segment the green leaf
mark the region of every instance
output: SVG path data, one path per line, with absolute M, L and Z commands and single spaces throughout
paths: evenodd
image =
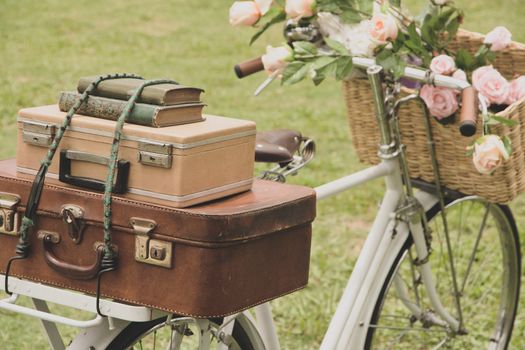
M 345 22 L 349 24 L 354 24 L 359 23 L 361 22 L 363 18 L 362 17 L 358 12 L 350 11 L 345 11 L 340 14 L 340 16 L 344 23 Z
M 294 61 L 287 65 L 287 66 L 283 72 L 282 84 L 287 85 L 294 84 L 302 80 L 306 77 L 309 72 L 310 68 L 310 64 L 305 62 L 299 61 Z
M 457 67 L 467 72 L 473 71 L 475 68 L 475 59 L 472 55 L 471 53 L 464 49 L 459 49 L 456 54 L 455 62 Z
M 335 75 L 337 64 L 336 62 L 339 58 L 323 56 L 312 62 L 312 68 L 316 74 L 313 80 L 314 84 L 318 85 L 324 78 L 330 75 Z
M 345 46 L 339 42 L 336 41 L 328 38 L 324 38 L 325 42 L 335 53 L 343 55 L 349 55 L 349 52 Z
M 504 136 L 502 139 L 504 146 L 509 156 L 512 154 L 512 146 L 510 138 L 508 136 Z
M 401 6 L 401 1 L 399 0 L 389 0 L 389 3 L 394 6 L 399 7 Z
M 324 56 L 322 56 L 318 58 L 312 63 L 312 68 L 315 70 L 324 69 L 334 63 L 337 59 L 336 57 Z
M 312 43 L 305 41 L 297 41 L 293 43 L 294 51 L 294 56 L 299 58 L 302 57 L 309 56 L 313 56 L 317 55 L 317 47 Z
M 394 78 L 396 80 L 402 77 L 407 64 L 400 54 L 394 53 L 388 49 L 383 49 L 376 57 L 376 62 L 380 65 L 386 70 L 393 74 Z
M 337 67 L 335 75 L 336 80 L 340 81 L 341 80 L 345 79 L 351 72 L 353 68 L 353 66 L 352 57 L 345 56 L 341 56 L 337 61 Z
M 283 8 L 272 7 L 258 22 L 268 19 L 268 22 L 262 25 L 260 29 L 253 35 L 250 41 L 250 45 L 254 43 L 265 31 L 275 24 L 285 20 L 286 18 L 286 14 Z
M 518 125 L 518 122 L 507 118 L 495 115 L 492 115 L 489 120 L 489 122 L 493 120 L 500 124 L 502 124 L 511 127 Z
M 367 14 L 372 15 L 373 10 L 373 6 L 374 0 L 357 0 L 357 5 L 360 11 Z

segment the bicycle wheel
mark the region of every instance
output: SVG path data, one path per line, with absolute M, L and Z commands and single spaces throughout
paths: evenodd
M 168 349 L 172 350 L 185 349 L 198 349 L 200 338 L 199 332 L 200 328 L 197 324 L 195 319 L 186 317 L 175 317 L 169 320 L 165 317 L 153 321 L 132 323 L 123 330 L 106 349 L 111 350 L 134 349 Z M 222 319 L 210 319 L 209 326 L 211 336 L 206 345 L 208 349 L 216 349 L 221 344 L 226 345 L 228 349 L 237 350 L 255 350 L 264 349 L 263 343 L 256 329 L 246 316 L 241 314 L 235 320 L 235 324 L 231 336 L 226 335 L 222 331 L 221 327 Z
M 410 237 L 407 241 L 384 284 L 372 315 L 366 342 L 366 349 L 437 349 L 443 347 L 447 349 L 506 349 L 510 340 L 518 303 L 521 271 L 521 261 L 519 239 L 515 222 L 511 212 L 507 206 L 493 204 L 476 197 L 465 197 L 447 204 L 446 212 L 459 293 L 459 300 L 464 332 L 454 332 L 445 326 L 435 325 L 435 316 L 415 264 L 416 254 Z M 429 258 L 436 283 L 438 293 L 445 308 L 458 320 L 459 314 L 455 296 L 447 246 L 438 204 L 427 213 L 432 234 L 432 251 Z M 408 309 L 414 305 L 422 312 L 418 315 Z

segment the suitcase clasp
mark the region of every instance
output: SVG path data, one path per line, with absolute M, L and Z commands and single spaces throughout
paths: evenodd
M 83 220 L 84 214 L 84 210 L 80 207 L 76 205 L 68 204 L 61 207 L 61 214 L 63 221 L 67 224 L 68 228 L 68 234 L 75 244 L 80 244 L 82 240 L 85 223 Z
M 167 143 L 157 142 L 146 140 L 140 140 L 138 144 L 138 162 L 145 165 L 160 167 L 168 169 L 172 167 L 172 145 Z
M 20 201 L 20 197 L 12 194 L 0 193 L 0 233 L 11 235 L 16 235 L 18 230 L 19 215 L 16 210 L 17 205 Z
M 172 242 L 169 242 L 151 238 L 151 234 L 157 225 L 156 221 L 134 217 L 130 219 L 130 223 L 133 228 L 135 236 L 135 257 L 136 261 L 163 267 L 168 268 L 172 268 Z
M 24 142 L 38 146 L 44 147 L 48 147 L 54 139 L 56 127 L 55 125 L 51 124 L 42 123 L 33 121 L 23 121 L 22 134 Z

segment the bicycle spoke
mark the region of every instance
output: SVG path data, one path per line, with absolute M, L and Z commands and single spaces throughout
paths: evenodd
M 461 289 L 461 294 L 463 294 L 466 283 L 471 270 L 475 255 L 477 250 L 483 233 L 486 225 L 489 212 L 490 208 L 490 204 L 487 204 L 480 228 L 479 228 L 477 237 L 474 246 L 473 250 L 470 256 L 469 263 L 467 269 L 467 271 L 464 277 Z
M 381 304 L 382 308 L 377 319 L 373 319 L 370 326 L 372 338 L 369 344 L 373 350 L 418 348 L 416 344 L 420 344 L 424 349 L 443 349 L 488 348 L 502 350 L 508 345 L 510 331 L 512 327 L 519 285 L 518 244 L 516 232 L 512 228 L 512 217 L 506 215 L 501 206 L 476 198 L 470 198 L 465 200 L 461 199 L 448 207 L 445 221 L 439 216 L 430 217 L 429 223 L 433 230 L 433 246 L 430 262 L 436 284 L 436 288 L 442 303 L 449 313 L 459 309 L 464 318 L 460 328 L 466 332 L 456 332 L 445 326 L 435 326 L 431 323 L 436 314 L 424 284 L 418 284 L 417 267 L 411 257 L 413 253 L 413 246 L 410 247 L 395 270 L 396 274 L 389 279 L 389 290 Z M 416 310 L 422 310 L 417 320 L 413 315 L 418 316 Z M 454 293 L 455 282 L 458 293 Z

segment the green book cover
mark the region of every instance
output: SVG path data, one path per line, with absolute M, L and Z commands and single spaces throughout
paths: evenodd
M 183 124 L 202 121 L 202 110 L 205 105 L 202 103 L 196 103 L 167 106 L 162 106 L 140 103 L 136 103 L 127 121 L 129 123 L 155 127 L 159 127 Z M 128 102 L 126 101 L 95 96 L 90 96 L 77 112 L 79 114 L 105 119 L 114 120 L 118 119 Z M 81 95 L 75 92 L 69 92 L 65 91 L 60 93 L 59 102 L 59 109 L 64 112 L 68 112 L 76 102 L 80 100 Z

